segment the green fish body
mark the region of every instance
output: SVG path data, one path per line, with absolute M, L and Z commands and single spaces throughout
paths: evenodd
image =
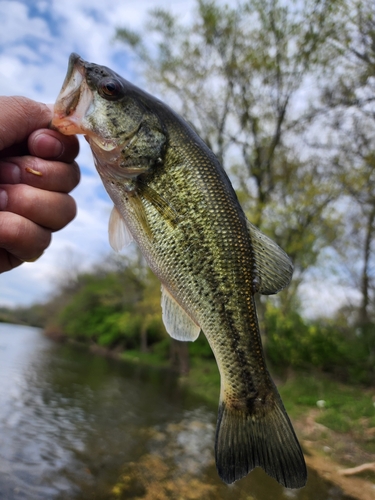
M 291 279 L 293 268 L 288 256 L 273 242 L 247 221 L 226 173 L 212 152 L 186 122 L 165 104 L 128 82 L 108 68 L 83 61 L 79 56 L 72 54 L 66 78 L 56 104 L 52 125 L 65 134 L 83 133 L 90 144 L 97 169 L 114 204 L 109 226 L 110 244 L 117 250 L 134 239 L 152 270 L 162 282 L 162 311 L 165 328 L 174 339 L 193 342 L 203 330 L 214 353 L 221 376 L 221 389 L 215 448 L 216 463 L 219 475 L 228 484 L 240 479 L 258 465 L 285 487 L 300 488 L 306 483 L 306 467 L 301 449 L 280 397 L 267 369 L 263 353 L 254 299 L 254 293 L 271 294 L 283 289 Z

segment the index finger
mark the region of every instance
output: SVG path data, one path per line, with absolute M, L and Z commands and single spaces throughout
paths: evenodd
M 79 151 L 79 143 L 76 136 L 66 136 L 57 131 L 46 129 L 42 129 L 36 131 L 31 134 L 28 140 L 28 143 L 30 154 L 41 158 L 60 161 L 70 163 L 75 159 Z
M 52 118 L 52 114 L 47 105 L 32 100 L 24 97 L 10 97 L 0 96 L 0 107 L 1 111 L 0 120 L 0 151 L 15 144 L 23 143 L 32 132 L 41 128 L 47 128 Z

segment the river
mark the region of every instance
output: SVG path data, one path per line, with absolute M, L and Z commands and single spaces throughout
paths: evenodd
M 349 500 L 339 490 L 309 470 L 308 486 L 300 490 L 286 490 L 258 469 L 233 486 L 227 487 L 217 477 L 213 457 L 213 448 L 216 410 L 180 387 L 172 374 L 166 371 L 130 365 L 94 355 L 70 345 L 56 343 L 45 337 L 39 329 L 0 323 L 0 500 L 110 500 L 114 499 L 243 500 Z

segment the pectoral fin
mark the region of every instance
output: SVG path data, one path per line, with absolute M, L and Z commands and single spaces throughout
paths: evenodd
M 287 254 L 273 241 L 248 221 L 248 227 L 252 242 L 257 270 L 260 282 L 258 292 L 265 295 L 274 294 L 286 287 L 289 283 L 292 277 L 293 271 L 293 265 Z
M 115 206 L 114 206 L 111 212 L 109 223 L 108 231 L 109 235 L 109 240 L 110 244 L 114 251 L 118 252 L 133 241 L 133 237 L 127 227 L 125 221 Z
M 162 298 L 161 302 L 162 308 L 162 318 L 166 329 L 169 335 L 176 340 L 185 341 L 195 341 L 198 337 L 200 332 L 200 328 L 191 318 L 181 306 L 174 299 L 164 286 L 162 286 Z
M 132 202 L 132 207 L 145 234 L 152 240 L 152 233 L 147 217 L 141 194 L 138 192 L 136 190 L 131 198 Z
M 144 198 L 151 203 L 163 218 L 166 221 L 173 226 L 175 226 L 177 222 L 177 214 L 173 207 L 158 193 L 148 185 L 142 184 L 141 192 Z

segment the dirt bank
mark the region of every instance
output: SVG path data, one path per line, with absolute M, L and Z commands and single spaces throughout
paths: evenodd
M 368 469 L 357 475 L 344 475 L 343 473 L 347 468 L 375 462 L 375 456 L 363 450 L 355 440 L 350 435 L 337 433 L 315 421 L 315 417 L 319 414 L 318 410 L 311 410 L 309 413 L 294 421 L 295 427 L 300 439 L 305 452 L 305 458 L 308 466 L 317 471 L 318 474 L 339 487 L 347 495 L 352 497 L 357 500 L 375 500 L 375 473 Z

